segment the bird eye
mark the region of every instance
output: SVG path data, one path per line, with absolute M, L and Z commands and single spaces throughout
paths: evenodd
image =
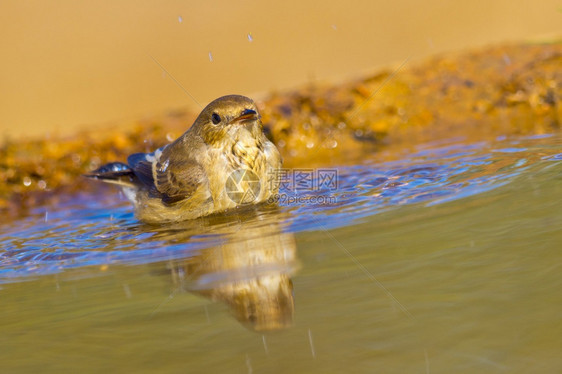
M 218 124 L 221 122 L 221 118 L 217 113 L 213 113 L 212 116 L 212 120 L 213 124 L 217 125 Z

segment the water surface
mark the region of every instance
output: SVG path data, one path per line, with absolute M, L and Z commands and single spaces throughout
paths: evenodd
M 0 225 L 0 293 L 3 302 L 0 311 L 0 368 L 2 372 L 122 371 L 127 372 L 374 372 L 559 372 L 562 368 L 561 260 L 562 236 L 562 144 L 560 136 L 542 136 L 473 143 L 461 139 L 420 146 L 384 162 L 376 155 L 355 166 L 338 167 L 338 186 L 281 191 L 296 202 L 281 201 L 280 207 L 260 207 L 165 227 L 142 225 L 134 219 L 131 207 L 114 188 L 101 187 L 73 196 L 58 206 L 41 206 L 26 217 Z

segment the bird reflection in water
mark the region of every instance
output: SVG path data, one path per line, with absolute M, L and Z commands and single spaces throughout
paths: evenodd
M 283 329 L 292 325 L 294 313 L 293 284 L 290 277 L 297 269 L 296 244 L 293 234 L 283 232 L 279 223 L 284 221 L 279 213 L 261 215 L 252 210 L 250 214 L 233 214 L 205 218 L 197 220 L 200 228 L 206 227 L 206 231 L 219 235 L 223 242 L 219 245 L 203 249 L 194 256 L 179 260 L 171 260 L 168 264 L 174 286 L 181 290 L 186 290 L 227 304 L 237 319 L 245 326 L 256 331 L 267 331 Z M 175 227 L 175 242 L 182 233 L 181 228 Z

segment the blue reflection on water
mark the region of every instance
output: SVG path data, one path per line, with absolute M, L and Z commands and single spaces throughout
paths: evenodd
M 363 218 L 408 204 L 420 204 L 420 208 L 480 194 L 506 184 L 533 164 L 542 161 L 562 161 L 559 145 L 547 136 L 534 136 L 516 140 L 502 139 L 496 143 L 452 144 L 425 144 L 393 161 L 380 162 L 374 158 L 359 165 L 338 168 L 338 188 L 334 190 L 325 188 L 312 191 L 283 189 L 280 193 L 299 202 L 279 202 L 282 214 L 266 209 L 257 213 L 280 221 L 284 231 L 299 232 L 352 225 Z M 135 264 L 185 257 L 202 249 L 218 244 L 226 238 L 215 234 L 214 226 L 202 224 L 197 220 L 175 229 L 171 227 L 149 227 L 135 220 L 132 208 L 115 189 L 106 189 L 105 193 L 85 192 L 73 196 L 56 206 L 38 207 L 27 217 L 1 225 L 0 282 L 24 279 L 29 276 L 57 272 L 71 268 L 118 263 Z

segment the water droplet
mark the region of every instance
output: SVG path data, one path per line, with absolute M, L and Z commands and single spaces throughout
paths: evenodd
M 312 336 L 310 328 L 308 330 L 308 334 L 309 340 L 312 356 L 315 360 L 316 357 L 314 345 Z
M 269 355 L 268 348 L 267 346 L 266 339 L 265 335 L 262 335 L 262 339 L 264 347 L 265 352 L 268 357 Z
M 169 161 L 168 159 L 160 166 L 160 170 L 159 171 L 163 173 L 166 172 L 167 169 L 169 165 Z
M 71 157 L 73 162 L 75 163 L 73 164 L 79 165 L 81 161 L 81 156 L 79 154 L 73 153 Z
M 95 156 L 91 159 L 90 166 L 90 168 L 93 169 L 97 169 L 101 163 L 101 159 L 99 157 Z
M 124 283 L 123 286 L 124 291 L 127 298 L 132 298 L 132 293 L 128 284 Z
M 174 135 L 173 137 L 172 133 L 167 133 L 166 135 L 166 139 L 170 142 L 174 141 Z
M 310 141 L 308 142 L 307 142 L 306 146 L 309 150 L 310 149 L 314 147 L 314 142 Z
M 250 42 L 254 41 L 253 40 L 253 37 L 251 33 L 249 33 L 248 32 L 247 37 L 249 41 Z
M 208 323 L 210 324 L 211 323 L 210 316 L 208 310 L 207 305 L 204 306 L 207 322 Z
M 209 54 L 208 52 L 210 62 L 213 62 L 213 57 L 211 52 L 209 50 Z
M 178 20 L 180 24 L 181 23 L 183 22 L 183 17 L 182 16 L 178 16 Z
M 41 189 L 45 189 L 47 185 L 46 181 L 42 180 L 41 179 L 38 183 L 38 187 Z
M 506 65 L 511 65 L 511 61 L 510 57 L 506 54 L 505 53 L 502 57 Z
M 31 180 L 29 177 L 24 177 L 23 182 L 24 186 L 28 187 L 29 186 L 30 186 L 32 181 Z

